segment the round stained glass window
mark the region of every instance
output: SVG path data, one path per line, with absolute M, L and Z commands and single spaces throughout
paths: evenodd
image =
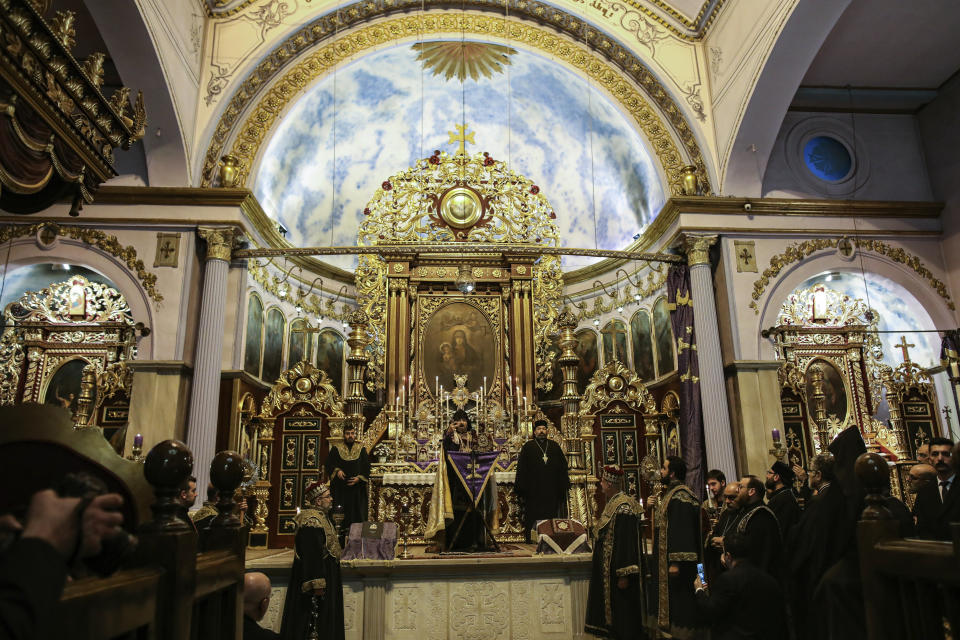
M 818 136 L 809 140 L 804 147 L 804 161 L 808 169 L 819 179 L 834 182 L 843 179 L 849 174 L 852 167 L 852 160 L 849 152 L 845 145 L 833 138 L 825 136 Z

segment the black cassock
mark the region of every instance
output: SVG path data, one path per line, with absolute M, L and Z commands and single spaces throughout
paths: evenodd
M 817 637 L 814 626 L 809 625 L 814 591 L 828 569 L 838 561 L 845 550 L 847 502 L 839 484 L 830 483 L 819 488 L 818 494 L 810 499 L 799 521 L 788 534 L 787 549 L 789 578 L 788 593 L 793 610 L 795 623 L 798 627 L 797 638 Z
M 780 526 L 773 511 L 761 502 L 744 507 L 741 511 L 735 526 L 736 531 L 746 536 L 750 549 L 750 558 L 754 565 L 776 578 L 783 577 L 783 546 L 781 537 Z
M 711 584 L 726 570 L 721 561 L 722 551 L 712 546 L 711 541 L 713 537 L 724 537 L 729 531 L 733 530 L 740 512 L 729 504 L 722 509 L 712 530 L 705 535 L 703 561 L 707 583 Z
M 621 492 L 612 497 L 607 503 L 598 523 L 598 533 L 595 541 L 585 620 L 585 630 L 596 636 L 621 640 L 632 640 L 643 637 L 643 612 L 642 577 L 644 573 L 644 562 L 640 544 L 640 508 L 638 503 L 626 494 Z M 628 588 L 620 589 L 617 584 L 619 577 L 628 578 Z
M 566 504 L 567 494 L 570 485 L 566 458 L 559 444 L 547 437 L 544 445 L 533 439 L 524 444 L 518 458 L 515 485 L 516 492 L 523 498 L 524 523 L 527 533 L 533 527 L 536 521 L 561 517 Z
M 311 590 L 320 587 L 325 589 L 323 597 L 316 596 L 318 604 L 317 635 L 325 640 L 344 640 L 343 592 L 340 571 L 340 561 L 341 549 L 332 524 L 323 512 L 313 509 L 305 509 L 296 516 L 295 555 L 282 617 L 281 634 L 282 640 L 307 640 L 310 631 L 313 617 L 314 597 Z
M 800 507 L 796 497 L 790 487 L 783 487 L 772 494 L 769 498 L 767 504 L 776 517 L 780 528 L 782 540 L 785 540 L 789 531 L 799 520 L 801 513 Z
M 366 450 L 358 441 L 349 448 L 343 443 L 338 444 L 330 451 L 324 464 L 327 473 L 329 477 L 334 504 L 342 507 L 344 512 L 343 530 L 347 532 L 352 523 L 366 521 L 368 512 L 367 490 L 370 471 L 370 462 Z M 346 484 L 347 480 L 355 476 L 360 479 L 353 487 Z M 343 471 L 345 478 L 341 480 L 335 476 L 338 470 Z
M 649 606 L 654 625 L 678 639 L 694 637 L 697 633 L 698 619 L 693 582 L 696 576 L 696 564 L 700 562 L 702 545 L 700 529 L 700 502 L 689 487 L 676 482 L 666 488 L 655 513 L 654 551 L 652 558 L 651 586 L 648 590 Z M 671 576 L 668 569 L 671 564 L 677 565 L 680 573 Z

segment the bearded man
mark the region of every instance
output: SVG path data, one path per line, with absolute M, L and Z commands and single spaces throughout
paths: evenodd
M 677 456 L 668 456 L 660 471 L 663 493 L 656 508 L 654 541 L 652 581 L 649 591 L 651 615 L 655 616 L 654 623 L 662 634 L 677 639 L 693 638 L 697 636 L 698 619 L 693 584 L 696 573 L 696 564 L 701 560 L 702 541 L 700 529 L 700 502 L 691 488 L 684 484 L 687 470 L 685 462 Z
M 344 625 L 343 594 L 340 567 L 341 548 L 336 531 L 328 516 L 333 500 L 328 485 L 314 482 L 305 489 L 305 508 L 298 513 L 294 520 L 296 526 L 294 563 L 291 570 L 289 586 L 284 605 L 280 637 L 284 640 L 305 640 L 310 637 L 316 637 L 334 640 L 344 640 Z
M 601 476 L 601 488 L 606 500 L 605 507 L 597 523 L 592 566 L 585 620 L 585 630 L 594 636 L 624 640 L 633 640 L 647 637 L 642 627 L 643 611 L 642 583 L 644 572 L 644 559 L 641 547 L 640 519 L 642 510 L 638 503 L 622 490 L 623 472 L 618 465 L 604 466 Z
M 366 521 L 368 512 L 367 484 L 370 472 L 370 463 L 368 455 L 363 446 L 356 441 L 356 431 L 354 426 L 349 425 L 344 428 L 343 443 L 338 443 L 329 453 L 325 462 L 325 470 L 330 479 L 334 503 L 344 510 L 343 530 L 348 531 L 352 523 Z
M 570 485 L 566 457 L 558 443 L 547 437 L 547 420 L 539 419 L 534 424 L 534 438 L 523 445 L 518 458 L 515 485 L 516 491 L 523 500 L 525 530 L 528 535 L 537 521 L 561 517 L 565 509 L 567 494 Z

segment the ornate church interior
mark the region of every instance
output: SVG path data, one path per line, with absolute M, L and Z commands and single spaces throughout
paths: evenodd
M 706 638 L 710 623 L 682 624 L 672 571 L 666 588 L 668 502 L 680 480 L 700 514 L 692 565 L 705 562 L 724 498 L 708 486 L 718 469 L 727 481 L 778 476 L 808 514 L 818 502 L 803 480 L 832 452 L 845 496 L 856 504 L 849 537 L 861 638 L 951 638 L 960 625 L 960 530 L 960 489 L 952 486 L 960 455 L 927 459 L 938 443 L 960 441 L 960 331 L 952 281 L 960 283 L 960 50 L 960 6 L 931 0 L 460 0 L 137 0 L 0 0 L 0 309 L 0 465 L 12 473 L 0 512 L 26 518 L 35 493 L 76 472 L 102 477 L 103 491 L 119 492 L 130 546 L 107 571 L 89 567 L 59 594 L 57 629 L 87 628 L 91 638 L 241 638 L 251 571 L 269 577 L 259 624 L 288 638 L 415 639 Z M 310 569 L 297 540 L 327 493 L 333 502 L 320 517 L 337 576 L 311 596 L 291 576 Z M 945 534 L 921 541 L 897 529 L 887 498 L 925 518 L 914 477 L 929 462 Z M 610 571 L 611 514 L 628 513 L 637 522 L 633 569 Z M 630 578 L 641 612 L 625 628 L 614 582 Z M 558 506 L 544 519 L 532 517 L 536 485 L 560 487 Z M 528 473 L 551 450 L 562 468 L 560 481 Z M 687 595 L 709 597 L 709 579 L 691 574 Z M 594 598 L 596 576 L 605 581 L 606 614 Z M 797 557 L 782 530 L 784 566 Z M 188 477 L 200 498 L 181 505 Z M 309 612 L 285 613 L 302 594 Z M 835 443 L 857 440 L 852 458 Z M 308 632 L 287 629 L 300 614 Z

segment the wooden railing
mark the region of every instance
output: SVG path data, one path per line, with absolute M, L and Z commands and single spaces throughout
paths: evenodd
M 68 414 L 52 406 L 26 405 L 0 410 L 0 465 L 22 481 L 0 497 L 0 509 L 22 515 L 33 492 L 56 484 L 58 475 L 79 471 L 101 478 L 110 490 L 124 495 L 124 527 L 137 538 L 136 548 L 119 570 L 106 578 L 84 577 L 68 583 L 56 608 L 48 612 L 52 637 L 101 639 L 174 640 L 239 640 L 242 635 L 242 593 L 247 531 L 235 514 L 234 493 L 243 478 L 241 458 L 233 452 L 221 452 L 212 460 L 210 478 L 219 491 L 218 514 L 199 535 L 187 520 L 178 499 L 180 487 L 193 470 L 193 456 L 184 444 L 169 439 L 153 448 L 142 465 L 118 457 L 97 428 L 74 430 Z
M 868 494 L 866 500 L 867 506 L 858 525 L 858 544 L 868 639 L 873 640 L 930 640 L 960 638 L 960 523 L 951 524 L 953 543 L 900 538 L 899 524 L 885 507 L 883 491 L 888 482 L 887 462 L 878 454 L 864 454 L 857 461 L 857 475 Z

